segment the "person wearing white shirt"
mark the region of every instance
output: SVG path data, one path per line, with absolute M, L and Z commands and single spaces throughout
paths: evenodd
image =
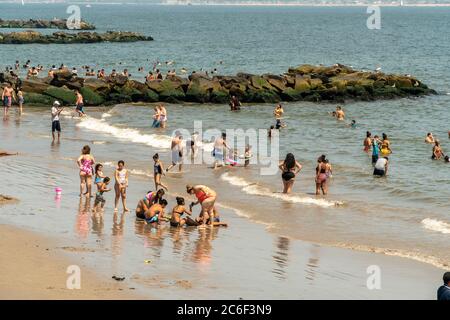
M 389 160 L 388 157 L 381 157 L 383 158 L 379 158 L 375 164 L 373 175 L 375 176 L 379 176 L 381 177 L 386 176 L 388 168 L 388 164 Z

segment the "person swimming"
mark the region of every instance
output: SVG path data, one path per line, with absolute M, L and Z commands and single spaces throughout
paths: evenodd
M 432 133 L 427 133 L 427 135 L 425 139 L 425 142 L 429 144 L 434 144 L 436 140 L 435 139 Z
M 435 145 L 434 145 L 431 158 L 434 160 L 440 160 L 444 155 L 439 141 L 435 141 Z

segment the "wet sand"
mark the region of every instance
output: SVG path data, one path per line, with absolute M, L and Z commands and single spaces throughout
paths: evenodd
M 397 257 L 323 246 L 290 238 L 266 228 L 265 224 L 254 222 L 226 206 L 226 200 L 219 208 L 222 219 L 230 224 L 228 228 L 184 229 L 171 228 L 167 225 L 153 229 L 136 220 L 133 213 L 113 212 L 113 193 L 107 193 L 105 212 L 101 214 L 92 213 L 93 200 L 78 197 L 78 173 L 75 163 L 82 145 L 88 143 L 94 146 L 96 160 L 105 164 L 105 174 L 112 176 L 113 164 L 106 164 L 124 157 L 131 172 L 128 199 L 129 208 L 134 209 L 137 202 L 153 185 L 152 178 L 135 169 L 139 163 L 148 162 L 148 168 L 154 150 L 140 146 L 126 148 L 114 140 L 99 144 L 86 140 L 86 132 L 73 126 L 74 120 L 65 119 L 64 135 L 60 145 L 50 143 L 47 127 L 42 128 L 36 124 L 49 115 L 37 112 L 24 116 L 19 124 L 0 127 L 6 148 L 19 151 L 19 156 L 2 158 L 0 168 L 4 174 L 3 185 L 8 187 L 8 195 L 20 199 L 19 203 L 0 207 L 0 218 L 3 223 L 19 227 L 51 238 L 55 243 L 46 249 L 32 247 L 34 236 L 26 232 L 21 239 L 12 239 L 5 249 L 7 260 L 21 262 L 16 269 L 15 262 L 5 264 L 10 273 L 4 280 L 39 276 L 29 265 L 41 265 L 51 276 L 35 282 L 25 281 L 22 288 L 10 291 L 20 298 L 28 298 L 32 292 L 39 298 L 63 298 L 59 293 L 49 297 L 47 291 L 64 291 L 67 263 L 74 263 L 94 271 L 93 280 L 98 276 L 99 282 L 87 283 L 85 298 L 121 298 L 116 294 L 135 294 L 145 298 L 178 299 L 435 299 L 435 291 L 440 284 L 443 271 L 431 265 Z M 188 168 L 185 174 L 172 173 L 163 181 L 169 185 L 169 211 L 173 205 L 175 196 L 181 195 L 190 200 L 183 189 L 186 182 L 203 182 L 201 176 L 194 176 L 194 168 Z M 369 290 L 366 284 L 368 266 L 379 266 L 381 273 L 381 289 Z M 21 254 L 24 244 L 35 250 L 36 261 L 19 260 L 33 255 Z M 114 275 L 124 276 L 123 290 L 115 290 L 117 283 L 110 277 Z M 62 197 L 55 197 L 54 189 L 57 185 L 63 189 Z M 64 298 L 75 299 L 78 292 Z M 27 284 L 37 289 L 26 290 Z M 48 264 L 54 260 L 64 262 Z M 284 214 L 296 214 L 287 210 Z M 46 287 L 57 288 L 42 291 Z
M 0 299 L 135 299 L 139 297 L 124 283 L 115 283 L 116 281 L 94 273 L 87 268 L 81 257 L 69 259 L 63 255 L 54 242 L 40 235 L 10 226 L 0 225 L 0 233 L 2 237 L 0 244 L 0 251 L 2 255 L 0 267 Z M 81 270 L 81 289 L 67 289 L 66 282 L 70 274 L 65 272 L 70 265 L 78 265 Z

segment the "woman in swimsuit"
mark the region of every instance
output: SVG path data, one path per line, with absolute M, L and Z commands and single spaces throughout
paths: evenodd
M 366 133 L 366 137 L 363 143 L 364 148 L 364 152 L 368 153 L 370 150 L 370 148 L 372 144 L 371 132 L 367 131 Z
M 165 176 L 163 164 L 161 160 L 159 158 L 159 154 L 157 153 L 153 156 L 154 164 L 154 177 L 155 189 L 156 191 L 160 185 L 162 187 L 168 191 L 168 189 L 165 185 L 161 183 L 161 177 L 164 173 Z
M 282 104 L 278 104 L 274 110 L 274 112 L 273 112 L 276 120 L 277 119 L 281 119 L 281 118 L 283 115 L 284 111 L 282 106 L 280 105 Z
M 317 160 L 318 164 L 316 168 L 316 176 L 315 180 L 316 186 L 316 195 L 320 195 L 320 191 L 322 190 L 323 195 L 326 195 L 328 190 L 327 189 L 327 181 L 330 175 L 331 170 L 331 166 L 328 162 L 325 155 L 320 156 Z
M 435 146 L 434 144 L 432 156 L 431 158 L 434 160 L 440 160 L 442 158 L 443 154 L 442 148 L 440 147 L 440 143 L 439 141 L 435 141 Z
M 115 211 L 118 211 L 118 203 L 120 198 L 122 198 L 122 202 L 124 211 L 128 213 L 129 210 L 126 205 L 126 189 L 128 186 L 128 180 L 129 174 L 128 170 L 124 168 L 125 164 L 123 160 L 119 160 L 121 161 L 118 161 L 118 166 L 116 170 L 115 171 Z
M 291 193 L 292 189 L 295 179 L 296 175 L 301 171 L 302 167 L 300 163 L 296 161 L 294 156 L 292 153 L 288 153 L 286 156 L 285 160 L 280 162 L 279 167 L 282 172 L 283 189 L 283 193 L 287 194 Z
M 91 193 L 92 183 L 92 176 L 93 172 L 92 167 L 95 162 L 94 157 L 90 153 L 90 147 L 86 145 L 82 149 L 82 153 L 78 159 L 77 164 L 80 170 L 80 198 L 82 194 L 86 195 L 87 194 L 92 197 Z M 86 191 L 84 194 L 83 192 L 86 185 Z
M 170 222 L 171 227 L 181 227 L 186 224 L 186 219 L 181 216 L 186 213 L 187 214 L 191 216 L 192 212 L 185 208 L 185 199 L 182 197 L 176 197 L 177 205 L 172 210 L 172 214 Z
M 141 219 L 145 219 L 145 214 L 144 214 L 152 205 L 157 203 L 161 200 L 165 193 L 163 189 L 160 189 L 156 192 L 150 191 L 146 194 L 144 198 L 139 201 L 137 206 L 136 209 L 136 217 Z
M 382 156 L 384 156 L 388 155 L 392 153 L 392 151 L 390 147 L 390 140 L 389 142 L 388 137 L 384 132 L 382 135 L 382 139 L 380 153 L 381 151 Z
M 210 217 L 214 218 L 214 206 L 216 199 L 217 195 L 215 191 L 208 187 L 203 185 L 197 185 L 195 186 L 187 185 L 186 188 L 188 194 L 194 194 L 198 201 L 191 203 L 190 209 L 192 210 L 192 206 L 196 205 L 200 203 L 202 208 L 200 215 L 202 221 L 202 225 L 205 226 L 207 221 Z

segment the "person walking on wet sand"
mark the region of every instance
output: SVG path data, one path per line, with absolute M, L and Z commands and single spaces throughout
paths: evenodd
M 90 154 L 91 150 L 89 146 L 85 145 L 82 149 L 82 153 L 77 160 L 77 164 L 80 170 L 79 174 L 80 176 L 80 197 L 83 195 L 88 195 L 88 197 L 92 197 L 91 193 L 92 185 L 93 166 L 95 163 L 94 157 Z M 86 186 L 86 192 L 83 191 Z
M 285 160 L 280 162 L 279 167 L 282 172 L 283 189 L 283 193 L 287 194 L 291 193 L 292 189 L 295 179 L 296 175 L 301 171 L 302 167 L 302 165 L 297 161 L 292 153 L 288 153 L 286 156 Z
M 55 141 L 55 131 L 57 132 L 58 136 L 58 143 L 60 140 L 61 130 L 60 119 L 59 117 L 64 108 L 65 107 L 60 108 L 60 104 L 58 101 L 54 101 L 51 111 L 52 121 L 52 141 Z
M 124 212 L 128 212 L 129 210 L 126 205 L 126 190 L 128 186 L 128 183 L 129 173 L 127 169 L 125 169 L 125 163 L 123 160 L 119 160 L 117 169 L 115 171 L 115 207 L 114 211 L 118 211 L 118 206 L 119 200 L 121 197 L 124 211 Z
M 202 222 L 202 226 L 205 226 L 209 218 L 210 221 L 214 221 L 214 206 L 217 196 L 216 192 L 210 188 L 204 185 L 197 185 L 193 186 L 189 185 L 186 185 L 186 190 L 188 194 L 195 195 L 198 201 L 191 203 L 190 208 L 191 212 L 194 205 L 201 204 L 201 212 L 199 217 Z

